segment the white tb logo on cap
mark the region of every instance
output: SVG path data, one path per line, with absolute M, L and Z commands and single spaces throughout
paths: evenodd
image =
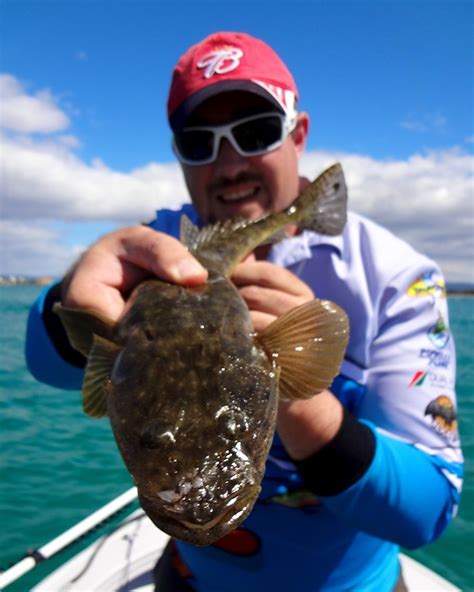
M 209 78 L 216 74 L 224 74 L 237 68 L 240 64 L 240 59 L 243 55 L 243 51 L 238 48 L 234 47 L 224 49 L 215 51 L 205 56 L 196 66 L 201 69 L 205 68 L 204 75 L 205 78 Z

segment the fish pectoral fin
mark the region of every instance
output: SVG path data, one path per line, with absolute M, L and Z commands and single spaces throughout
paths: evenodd
M 315 299 L 294 309 L 277 319 L 255 338 L 260 342 L 275 365 L 280 368 L 279 383 L 279 393 L 282 400 L 307 399 L 327 388 L 337 375 L 343 360 L 349 337 L 349 325 L 347 316 L 341 308 L 329 301 Z
M 85 311 L 64 307 L 61 303 L 56 303 L 52 310 L 58 315 L 65 330 L 72 347 L 87 357 L 93 345 L 93 340 L 94 334 L 99 335 L 111 341 L 114 331 L 115 323 L 108 318 L 91 311 Z
M 99 336 L 93 335 L 93 344 L 89 354 L 83 385 L 83 408 L 85 413 L 90 416 L 96 418 L 103 417 L 107 413 L 106 396 L 106 387 L 109 381 L 112 369 L 117 356 L 121 348 L 117 345 Z
M 198 238 L 200 231 L 198 227 L 192 223 L 192 222 L 186 214 L 182 214 L 180 220 L 180 240 L 190 251 L 193 250 L 197 243 Z

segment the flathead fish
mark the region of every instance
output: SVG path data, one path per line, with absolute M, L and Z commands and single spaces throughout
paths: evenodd
M 266 460 L 275 429 L 278 398 L 287 400 L 312 397 L 330 385 L 340 368 L 349 335 L 347 316 L 339 307 L 328 301 L 313 300 L 278 318 L 259 334 L 254 333 L 247 306 L 229 279 L 236 264 L 263 242 L 290 225 L 331 235 L 342 233 L 346 218 L 347 191 L 341 167 L 338 163 L 324 172 L 283 212 L 270 214 L 258 220 L 230 220 L 199 230 L 186 219 L 182 222 L 182 240 L 210 274 L 206 284 L 196 287 L 183 287 L 155 279 L 145 280 L 133 291 L 123 318 L 116 323 L 88 312 L 81 312 L 55 305 L 72 345 L 88 358 L 83 385 L 83 408 L 92 418 L 108 415 L 118 447 L 138 489 L 140 504 L 154 523 L 166 533 L 196 545 L 208 545 L 238 526 L 250 513 L 258 497 Z

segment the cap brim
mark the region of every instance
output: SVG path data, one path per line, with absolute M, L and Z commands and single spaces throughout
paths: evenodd
M 224 80 L 209 85 L 199 90 L 186 99 L 171 115 L 169 119 L 169 123 L 172 130 L 176 132 L 184 127 L 190 116 L 199 105 L 211 97 L 225 92 L 238 91 L 243 91 L 255 94 L 265 99 L 274 106 L 284 115 L 285 110 L 275 97 L 258 84 L 250 80 Z

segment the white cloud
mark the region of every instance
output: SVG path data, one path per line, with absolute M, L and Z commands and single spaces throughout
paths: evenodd
M 0 141 L 0 149 L 3 153 L 3 174 L 2 187 L 4 216 L 10 218 L 29 216 L 37 218 L 73 221 L 107 220 L 127 222 L 150 219 L 158 207 L 169 207 L 187 199 L 181 173 L 177 165 L 150 164 L 129 173 L 124 173 L 112 170 L 98 159 L 88 164 L 79 159 L 70 149 L 68 144 L 61 141 L 34 142 L 3 137 Z
M 69 126 L 69 119 L 65 113 L 57 107 L 55 100 L 48 90 L 41 90 L 33 96 L 27 95 L 23 86 L 17 79 L 8 74 L 1 74 L 0 79 L 0 97 L 1 101 L 0 122 L 1 128 L 22 133 L 49 133 L 63 130 Z
M 71 264 L 84 249 L 86 245 L 65 246 L 63 233 L 33 222 L 25 222 L 0 220 L 0 273 L 11 273 L 20 275 L 41 276 L 62 276 Z
M 356 154 L 313 152 L 302 156 L 301 171 L 312 179 L 328 165 L 338 160 L 343 164 L 349 189 L 350 207 L 384 225 L 419 249 L 437 260 L 450 280 L 474 280 L 473 272 L 474 244 L 474 198 L 472 190 L 473 157 L 457 149 L 412 155 L 409 159 L 384 161 Z M 175 207 L 187 200 L 185 187 L 178 165 L 153 163 L 128 173 L 114 171 L 99 161 L 88 165 L 76 157 L 64 143 L 33 144 L 4 139 L 5 171 L 3 186 L 3 214 L 10 219 L 52 220 L 57 219 L 69 222 L 113 221 L 127 224 L 151 219 L 156 209 L 163 207 Z
M 448 150 L 433 151 L 422 154 L 416 154 L 405 160 L 377 160 L 367 156 L 353 154 L 316 152 L 304 155 L 301 170 L 310 177 L 338 159 L 342 162 L 349 190 L 350 208 L 375 220 L 406 240 L 416 248 L 437 260 L 448 278 L 453 281 L 474 281 L 474 192 L 473 187 L 474 157 L 456 148 Z
M 80 141 L 69 134 L 39 139 L 11 134 L 0 136 L 0 150 L 2 154 L 1 200 L 2 216 L 12 240 L 6 241 L 10 265 L 17 266 L 6 271 L 20 273 L 55 273 L 75 255 L 74 249 L 63 249 L 61 235 L 50 230 L 47 225 L 50 220 L 60 220 L 68 223 L 113 222 L 127 224 L 152 219 L 157 208 L 176 207 L 188 199 L 179 165 L 151 163 L 127 173 L 115 171 L 98 159 L 90 163 L 84 162 L 73 151 Z M 474 216 L 473 174 L 474 157 L 458 148 L 411 155 L 408 159 L 378 160 L 366 155 L 318 151 L 304 155 L 301 162 L 301 171 L 312 179 L 327 166 L 339 159 L 343 164 L 349 188 L 350 207 L 386 226 L 438 261 L 449 280 L 473 280 L 474 238 L 473 228 Z M 8 96 L 20 96 L 24 90 L 13 77 L 3 77 L 3 91 Z M 52 101 L 52 108 L 62 113 Z

